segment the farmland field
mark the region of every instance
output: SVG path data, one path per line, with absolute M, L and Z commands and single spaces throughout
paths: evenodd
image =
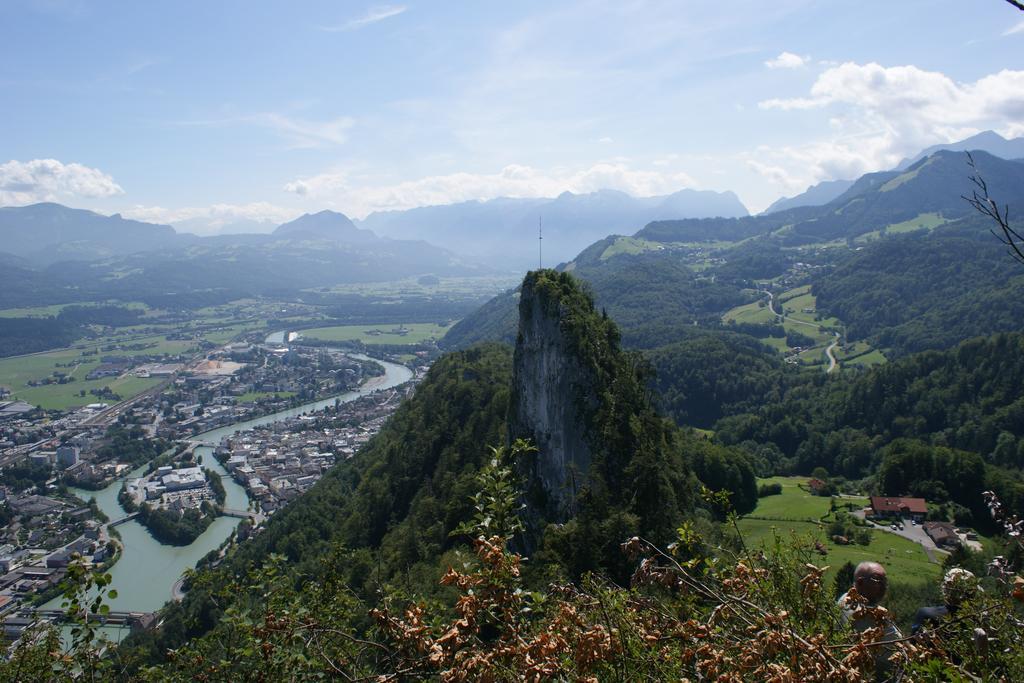
M 854 545 L 837 545 L 827 538 L 825 527 L 815 521 L 830 515 L 831 498 L 812 495 L 799 487 L 807 482 L 807 477 L 774 477 L 758 480 L 758 484 L 777 483 L 782 484 L 783 494 L 761 498 L 753 512 L 738 521 L 738 526 L 748 547 L 757 547 L 765 543 L 772 544 L 776 535 L 783 541 L 796 537 L 810 542 L 819 541 L 828 552 L 821 560 L 831 568 L 827 575 L 832 577 L 841 565 L 848 561 L 854 564 L 867 560 L 882 561 L 893 579 L 910 583 L 931 581 L 937 578 L 941 570 L 939 565 L 931 562 L 921 546 L 911 541 L 878 529 L 871 529 L 871 542 L 868 546 Z M 867 498 L 851 497 L 835 498 L 840 508 L 847 504 L 860 508 L 867 503 Z
M 723 322 L 735 321 L 736 323 L 765 324 L 774 323 L 776 317 L 762 300 L 733 308 L 723 315 Z
M 602 261 L 621 254 L 634 255 L 648 251 L 652 251 L 664 249 L 664 245 L 639 238 L 631 237 L 618 237 L 615 241 L 604 250 L 600 257 Z
M 101 399 L 89 393 L 89 389 L 97 389 L 108 387 L 123 399 L 132 397 L 160 383 L 161 380 L 154 378 L 139 378 L 132 376 L 123 376 L 81 381 L 63 385 L 55 384 L 32 387 L 25 387 L 14 392 L 13 397 L 47 409 L 62 410 L 98 402 L 112 402 L 107 399 Z M 84 390 L 85 396 L 78 395 Z
M 352 341 L 357 340 L 369 345 L 375 344 L 400 345 L 421 343 L 430 340 L 440 340 L 451 326 L 442 326 L 435 323 L 417 323 L 405 324 L 395 323 L 393 324 L 363 325 L 350 325 L 308 329 L 299 331 L 303 338 L 324 341 Z M 397 331 L 399 329 L 407 330 L 404 334 Z
M 823 527 L 810 522 L 765 520 L 745 518 L 737 523 L 748 547 L 758 547 L 765 543 L 771 545 L 776 534 L 785 542 L 795 536 L 811 542 L 818 541 L 826 548 L 826 555 L 822 557 L 819 563 L 828 565 L 827 579 L 831 578 L 845 562 L 849 561 L 855 565 L 863 561 L 878 561 L 884 565 L 891 580 L 906 583 L 923 583 L 935 581 L 941 573 L 941 566 L 930 561 L 920 545 L 891 533 L 875 529 L 871 531 L 871 541 L 869 545 L 837 545 L 828 540 Z
M 127 376 L 87 380 L 86 376 L 101 363 L 101 356 L 112 355 L 133 357 L 146 355 L 164 356 L 190 355 L 196 348 L 196 340 L 168 340 L 164 334 L 124 337 L 116 335 L 80 342 L 73 347 L 40 353 L 0 359 L 0 385 L 10 389 L 12 397 L 44 408 L 61 410 L 101 401 L 89 391 L 106 387 L 124 399 L 132 397 L 159 383 L 156 379 Z M 233 337 L 242 330 L 243 325 L 211 331 L 206 337 L 211 341 L 221 343 Z M 55 373 L 61 373 L 75 380 L 64 384 L 55 383 L 31 387 L 26 383 L 51 377 Z M 143 348 L 115 348 L 122 345 L 143 346 Z

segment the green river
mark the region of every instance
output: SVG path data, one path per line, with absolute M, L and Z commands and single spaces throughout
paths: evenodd
M 151 612 L 157 610 L 172 597 L 172 589 L 185 570 L 194 567 L 198 560 L 222 544 L 242 520 L 229 517 L 219 517 L 201 536 L 188 546 L 172 546 L 158 543 L 142 525 L 133 520 L 116 527 L 124 547 L 120 558 L 111 569 L 112 587 L 118 592 L 115 599 L 107 601 L 112 611 Z M 223 437 L 257 426 L 321 409 L 339 402 L 352 401 L 373 391 L 394 387 L 411 379 L 412 373 L 407 367 L 383 361 L 375 360 L 386 369 L 385 375 L 371 379 L 360 389 L 272 414 L 222 427 L 192 438 L 217 444 Z M 200 446 L 195 452 L 202 457 L 203 466 L 221 474 L 226 493 L 225 507 L 244 510 L 251 506 L 244 488 L 234 482 L 213 455 L 213 448 Z M 84 500 L 95 497 L 99 507 L 113 521 L 126 515 L 116 499 L 123 483 L 119 480 L 99 491 L 70 489 Z M 41 609 L 60 609 L 61 597 L 44 604 Z M 104 629 L 114 641 L 128 630 Z M 128 476 L 139 476 L 145 469 L 143 465 Z M 352 354 L 355 358 L 368 359 L 358 354 Z

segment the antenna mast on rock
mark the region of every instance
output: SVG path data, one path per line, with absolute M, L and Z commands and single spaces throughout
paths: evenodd
M 539 269 L 543 269 L 542 262 L 542 239 L 543 241 L 542 232 L 542 218 L 543 217 L 539 216 L 538 223 L 538 243 Z

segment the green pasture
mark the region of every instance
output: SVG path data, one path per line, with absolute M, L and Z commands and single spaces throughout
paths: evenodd
M 871 351 L 872 347 L 865 341 L 856 341 L 839 346 L 835 349 L 835 353 L 838 360 L 842 361 L 854 357 L 865 354 Z
M 948 222 L 939 212 L 929 212 L 920 214 L 909 220 L 889 225 L 882 229 L 869 232 L 857 236 L 854 241 L 859 244 L 880 238 L 885 235 L 906 233 L 924 229 L 931 230 Z
M 774 545 L 774 539 L 776 535 L 784 542 L 796 539 L 811 543 L 819 541 L 827 552 L 815 563 L 830 566 L 826 576 L 830 580 L 842 565 L 849 561 L 855 565 L 863 561 L 876 561 L 883 564 L 891 581 L 907 583 L 923 583 L 936 581 L 941 573 L 941 565 L 931 562 L 921 546 L 900 536 L 876 529 L 871 530 L 871 541 L 869 545 L 838 545 L 826 538 L 825 527 L 812 522 L 790 521 L 778 521 L 746 518 L 739 520 L 738 527 L 748 548 Z
M 611 245 L 610 244 L 600 256 L 600 260 L 606 260 L 615 256 L 624 254 L 629 255 L 635 255 L 649 251 L 655 251 L 664 249 L 664 245 L 640 238 L 619 236 Z
M 723 315 L 722 320 L 727 323 L 733 321 L 739 324 L 743 323 L 758 324 L 770 324 L 775 322 L 776 317 L 767 306 L 767 304 L 761 305 L 765 300 L 761 300 L 733 308 L 728 311 Z
M 841 365 L 847 367 L 867 367 L 887 362 L 886 356 L 879 350 L 874 348 L 866 342 L 862 341 L 857 341 L 835 349 L 836 356 Z
M 149 311 L 147 305 L 141 302 L 103 301 L 86 301 L 33 307 L 2 309 L 0 313 L 0 318 L 31 317 L 44 317 L 57 316 L 65 308 L 71 306 L 92 307 L 108 305 L 145 311 Z
M 301 334 L 304 339 L 314 339 L 322 341 L 360 341 L 368 345 L 380 344 L 389 345 L 408 345 L 420 343 L 430 340 L 440 340 L 449 330 L 451 326 L 442 326 L 435 323 L 412 323 L 408 324 L 392 323 L 390 324 L 337 326 L 301 330 Z M 405 334 L 400 334 L 393 331 L 400 326 L 409 331 Z
M 801 364 L 813 366 L 820 365 L 824 365 L 829 362 L 825 353 L 825 347 L 821 346 L 817 346 L 804 350 L 798 354 Z
M 521 282 L 521 277 L 499 276 L 469 276 L 465 277 L 439 277 L 437 284 L 426 284 L 419 282 L 419 278 L 409 278 L 393 281 L 365 283 L 340 284 L 327 288 L 318 288 L 314 291 L 324 293 L 351 294 L 375 298 L 398 300 L 411 295 L 417 296 L 442 294 L 452 296 L 476 299 L 482 296 L 495 295 L 515 286 Z
M 784 337 L 765 337 L 758 340 L 781 353 L 785 354 L 789 352 L 789 348 Z
M 133 356 L 148 355 L 174 355 L 190 353 L 195 347 L 195 342 L 186 340 L 166 340 L 162 334 L 147 337 L 124 339 L 109 337 L 93 340 L 75 347 L 35 354 L 0 359 L 0 385 L 10 389 L 13 397 L 47 409 L 65 409 L 100 401 L 88 391 L 106 386 L 126 400 L 159 383 L 156 378 L 109 377 L 92 380 L 85 379 L 89 372 L 100 364 L 100 357 L 107 355 Z M 25 386 L 31 380 L 42 380 L 56 372 L 60 372 L 76 380 L 65 384 L 52 384 L 33 387 Z M 153 343 L 153 347 L 142 349 L 116 349 L 83 356 L 83 351 L 92 351 L 111 344 L 144 344 Z M 86 396 L 78 395 L 84 389 Z
M 244 332 L 255 330 L 264 329 L 263 325 L 255 321 L 247 324 L 239 324 L 217 328 L 208 332 L 202 332 L 203 339 L 216 344 L 224 344 L 230 341 Z
M 236 399 L 237 403 L 242 403 L 253 402 L 258 400 L 267 398 L 284 399 L 294 397 L 296 393 L 292 391 L 274 392 L 264 391 L 266 392 L 250 392 L 237 396 Z
M 795 332 L 810 337 L 815 341 L 815 345 L 824 347 L 831 343 L 834 337 L 830 332 L 820 330 L 817 323 L 811 323 L 807 324 L 787 317 L 782 323 L 784 328 L 787 332 Z
M 888 360 L 881 351 L 876 349 L 864 354 L 851 358 L 846 359 L 841 362 L 848 366 L 861 366 L 868 367 L 886 363 Z
M 809 294 L 811 289 L 811 285 L 804 285 L 786 291 L 776 296 L 775 299 L 776 304 L 786 303 L 788 301 L 797 297 Z
M 779 296 L 779 302 L 787 316 L 795 320 L 823 326 L 830 328 L 840 327 L 840 321 L 833 317 L 816 320 L 817 312 L 816 297 L 810 293 L 810 285 L 789 291 Z M 806 308 L 811 312 L 805 312 Z
M 160 383 L 160 378 L 140 378 L 128 376 L 122 378 L 110 377 L 93 380 L 78 381 L 64 385 L 54 384 L 35 387 L 22 387 L 12 392 L 14 397 L 45 409 L 62 410 L 98 402 L 111 402 L 107 399 L 101 399 L 89 393 L 90 389 L 98 389 L 107 386 L 124 400 L 135 396 Z M 85 396 L 78 395 L 81 390 L 85 390 Z
M 800 486 L 806 487 L 808 477 L 777 477 L 758 479 L 758 485 L 773 484 L 780 484 L 782 488 L 782 494 L 760 498 L 757 506 L 750 516 L 792 520 L 817 520 L 829 513 L 831 499 L 818 496 L 812 496 Z
M 758 484 L 777 483 L 782 484 L 782 494 L 761 498 L 753 512 L 738 521 L 738 526 L 748 548 L 772 545 L 776 536 L 786 541 L 796 538 L 809 542 L 820 541 L 827 551 L 819 564 L 829 564 L 831 576 L 847 561 L 856 564 L 867 559 L 882 562 L 893 579 L 908 582 L 932 581 L 938 577 L 941 568 L 930 561 L 921 546 L 899 536 L 877 529 L 871 529 L 872 539 L 869 545 L 837 545 L 827 538 L 825 526 L 817 521 L 829 517 L 832 498 L 813 496 L 800 486 L 806 486 L 807 477 L 772 477 L 758 480 Z M 837 507 L 841 510 L 850 505 L 857 509 L 869 504 L 866 497 L 835 497 Z

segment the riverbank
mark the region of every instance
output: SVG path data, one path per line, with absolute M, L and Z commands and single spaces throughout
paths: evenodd
M 194 568 L 198 562 L 229 540 L 242 520 L 235 517 L 220 516 L 191 544 L 184 546 L 161 545 L 136 519 L 118 525 L 123 547 L 120 559 L 109 571 L 118 596 L 108 601 L 112 610 L 130 612 L 154 612 L 174 596 L 173 588 L 187 569 Z M 320 410 L 325 407 L 354 400 L 377 390 L 397 386 L 410 380 L 414 375 L 407 367 L 373 359 L 385 367 L 385 375 L 371 378 L 358 389 L 275 413 L 221 427 L 195 436 L 191 440 L 218 444 L 222 438 L 258 426 Z M 231 478 L 228 472 L 213 456 L 213 448 L 199 445 L 195 450 L 202 458 L 203 465 L 220 477 L 225 489 L 224 509 L 250 510 L 250 501 L 244 489 Z M 119 479 L 100 491 L 70 490 L 84 500 L 95 497 L 98 507 L 112 520 L 124 519 L 125 515 L 117 499 L 122 483 Z M 60 609 L 60 597 L 43 606 L 47 609 Z M 146 469 L 145 465 L 130 472 L 127 477 L 139 477 Z

